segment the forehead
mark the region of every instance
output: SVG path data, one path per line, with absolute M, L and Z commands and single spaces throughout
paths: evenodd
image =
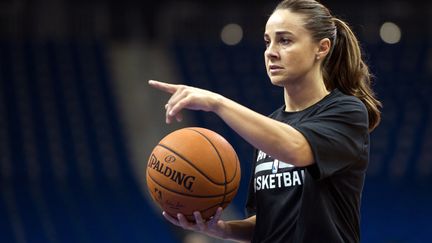
M 302 14 L 294 13 L 289 10 L 282 9 L 280 10 L 276 10 L 269 18 L 266 24 L 265 33 L 269 35 L 276 32 L 283 32 L 287 31 L 293 33 L 294 35 L 299 34 L 303 34 L 307 32 L 304 26 L 304 17 Z

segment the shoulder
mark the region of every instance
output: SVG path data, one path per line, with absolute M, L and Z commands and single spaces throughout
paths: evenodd
M 329 110 L 337 112 L 349 112 L 347 113 L 357 112 L 367 114 L 367 109 L 364 103 L 358 98 L 352 95 L 348 95 L 343 93 L 337 89 L 335 89 L 331 93 L 326 101 L 327 102 L 323 102 L 322 106 L 325 110 Z
M 352 127 L 367 128 L 368 126 L 368 112 L 366 107 L 360 99 L 354 96 L 345 94 L 337 89 L 335 89 L 320 101 L 303 112 L 298 120 L 298 124 L 303 124 L 307 123 L 316 124 L 313 126 L 319 126 L 323 125 L 333 127 L 341 125 L 348 125 Z

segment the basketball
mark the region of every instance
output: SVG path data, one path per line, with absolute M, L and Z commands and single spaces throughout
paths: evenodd
M 193 212 L 200 211 L 204 220 L 208 219 L 215 214 L 218 207 L 226 208 L 236 195 L 240 183 L 241 171 L 238 157 L 234 149 L 226 139 L 212 130 L 198 127 L 190 127 L 177 130 L 164 137 L 154 148 L 148 160 L 146 175 L 147 187 L 154 202 L 163 210 L 176 219 L 177 213 L 181 213 L 190 221 L 195 221 Z

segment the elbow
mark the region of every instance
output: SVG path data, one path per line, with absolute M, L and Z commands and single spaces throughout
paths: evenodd
M 280 160 L 290 164 L 296 167 L 303 167 L 308 166 L 314 163 L 314 158 L 312 150 L 307 140 L 302 136 L 302 138 L 297 140 L 289 140 L 285 146 L 281 146 L 278 150 L 281 151 L 280 156 L 275 157 Z

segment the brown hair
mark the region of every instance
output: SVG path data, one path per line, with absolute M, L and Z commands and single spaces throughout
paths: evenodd
M 341 91 L 346 94 L 355 96 L 363 102 L 368 110 L 369 126 L 370 131 L 377 127 L 381 119 L 381 113 L 379 109 L 382 106 L 380 101 L 376 98 L 371 86 L 371 75 L 368 67 L 364 61 L 362 55 L 358 40 L 348 25 L 343 21 L 333 16 L 327 8 L 315 0 L 284 0 L 277 5 L 275 10 L 286 9 L 305 16 L 305 23 L 304 27 L 311 33 L 312 37 L 315 41 L 319 41 L 325 38 L 329 38 L 332 43 L 332 47 L 322 64 L 323 77 L 327 89 L 331 90 L 337 88 Z

